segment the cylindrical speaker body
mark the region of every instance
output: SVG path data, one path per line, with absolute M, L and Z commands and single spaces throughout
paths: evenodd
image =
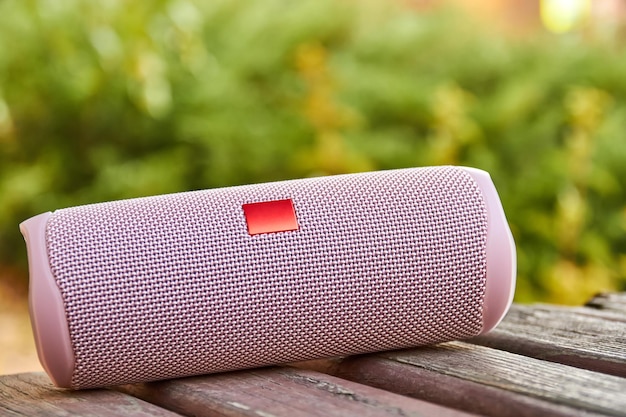
M 85 388 L 210 373 L 311 359 L 402 348 L 470 337 L 490 330 L 502 319 L 512 300 L 515 277 L 515 248 L 497 193 L 487 173 L 466 167 L 430 167 L 334 176 L 198 191 L 81 206 L 39 215 L 21 224 L 29 252 L 31 317 L 39 356 L 51 379 L 61 387 Z

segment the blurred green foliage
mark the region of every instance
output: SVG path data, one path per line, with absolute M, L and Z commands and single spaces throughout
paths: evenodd
M 626 47 L 615 42 L 589 40 L 577 35 L 557 37 L 542 35 L 520 41 L 483 29 L 470 20 L 445 10 L 421 12 L 380 2 L 323 0 L 278 1 L 215 0 L 208 2 L 181 0 L 150 2 L 25 1 L 7 0 L 0 3 L 0 265 L 25 269 L 25 249 L 16 224 L 29 216 L 67 206 L 163 193 L 306 176 L 438 164 L 462 164 L 489 170 L 498 188 L 518 245 L 519 278 L 517 299 L 577 303 L 598 289 L 624 289 L 626 281 Z

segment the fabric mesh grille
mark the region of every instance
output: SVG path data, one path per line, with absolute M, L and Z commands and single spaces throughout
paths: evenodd
M 477 184 L 468 173 L 456 167 L 434 167 L 334 176 L 191 192 L 75 207 L 54 212 L 48 222 L 46 238 L 51 268 L 63 296 L 76 363 L 72 386 L 83 388 L 177 377 L 325 357 L 401 348 L 473 336 L 481 330 L 486 273 L 487 209 Z M 300 230 L 249 236 L 241 204 L 292 198 Z

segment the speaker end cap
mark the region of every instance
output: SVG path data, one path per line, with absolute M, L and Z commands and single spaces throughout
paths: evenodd
M 28 219 L 20 224 L 20 230 L 24 237 L 27 246 L 30 282 L 29 283 L 29 306 L 32 328 L 39 360 L 54 384 L 60 387 L 67 388 L 71 387 L 71 382 L 75 365 L 75 361 L 63 300 L 58 286 L 55 280 L 49 264 L 46 241 L 46 228 L 48 220 L 52 213 L 47 212 Z
M 483 306 L 483 327 L 480 334 L 486 333 L 496 327 L 504 317 L 512 304 L 515 290 L 516 276 L 516 250 L 514 240 L 510 229 L 497 191 L 489 174 L 481 169 L 463 167 L 463 169 L 470 174 L 480 187 L 487 207 L 488 219 L 488 227 L 486 247 L 487 255 L 487 272 L 485 294 Z

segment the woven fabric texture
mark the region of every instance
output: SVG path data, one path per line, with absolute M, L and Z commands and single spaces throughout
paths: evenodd
M 487 210 L 479 188 L 469 174 L 456 167 L 434 167 L 334 176 L 191 192 L 82 206 L 55 211 L 47 222 L 46 237 L 51 269 L 63 296 L 76 362 L 72 383 L 76 389 L 200 374 L 302 360 L 400 348 L 474 336 L 481 330 L 486 274 Z M 249 236 L 242 204 L 292 198 L 299 226 L 299 230 Z

